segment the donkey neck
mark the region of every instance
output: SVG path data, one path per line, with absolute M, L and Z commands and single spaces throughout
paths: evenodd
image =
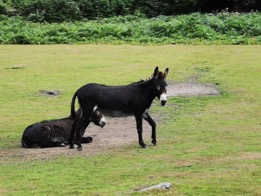
M 153 100 L 154 100 L 156 96 L 155 87 L 155 79 L 153 78 L 151 79 L 150 79 L 139 84 L 139 86 L 144 95 L 147 97 L 149 104 L 151 104 Z

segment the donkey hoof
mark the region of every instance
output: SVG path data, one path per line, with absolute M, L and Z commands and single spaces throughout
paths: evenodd
M 157 143 L 157 141 L 153 141 L 152 139 L 152 143 L 155 147 Z
M 144 144 L 140 146 L 143 148 L 147 148 L 147 146 L 148 145 Z
M 79 151 L 82 151 L 82 147 L 77 147 L 78 152 Z
M 74 149 L 74 145 L 70 145 L 69 148 L 70 149 Z
M 62 143 L 58 146 L 62 147 L 66 147 L 67 146 L 63 143 Z

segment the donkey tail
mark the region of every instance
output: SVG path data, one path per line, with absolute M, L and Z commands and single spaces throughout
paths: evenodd
M 32 127 L 30 126 L 28 126 L 24 131 L 22 135 L 21 142 L 22 147 L 25 148 L 30 148 L 32 146 L 30 141 L 28 141 L 28 130 L 30 133 L 30 131 Z
M 77 92 L 76 92 L 73 97 L 71 103 L 71 117 L 76 118 L 77 116 L 75 110 L 75 100 L 77 96 Z
M 37 146 L 38 145 L 36 145 L 33 143 L 32 143 L 23 137 L 21 140 L 21 144 L 23 148 L 33 148 Z
M 77 116 L 76 112 L 75 111 L 75 100 L 77 96 L 77 90 L 76 93 L 74 93 L 71 104 L 71 117 L 76 118 Z
M 23 137 L 21 140 L 22 147 L 24 148 L 28 148 L 29 146 L 24 139 Z

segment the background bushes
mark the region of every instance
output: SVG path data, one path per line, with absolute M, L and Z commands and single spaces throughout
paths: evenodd
M 260 44 L 261 36 L 261 12 L 239 13 L 234 11 L 248 11 L 260 9 L 261 4 L 260 0 L 31 0 L 0 0 L 0 44 L 56 44 L 79 43 L 120 43 L 143 44 L 174 44 L 179 43 L 186 44 L 193 43 L 200 44 L 204 43 L 227 44 Z
M 97 20 L 92 20 L 80 22 L 44 23 L 32 23 L 19 18 L 0 16 L 0 44 L 59 44 L 82 43 L 111 43 L 150 44 L 201 44 L 205 43 L 212 44 L 261 44 L 261 13 L 253 13 L 243 14 L 223 12 L 216 14 L 205 14 L 195 13 L 186 15 L 170 16 L 161 16 L 152 18 L 148 18 L 135 16 L 121 16 Z
M 87 19 L 96 19 L 112 17 L 122 15 L 120 16 L 131 15 L 142 15 L 148 17 L 155 17 L 161 15 L 170 16 L 180 14 L 186 14 L 194 12 L 210 13 L 215 11 L 219 11 L 227 9 L 228 11 L 237 12 L 245 12 L 261 10 L 261 0 L 0 0 L 0 14 L 11 16 L 22 16 L 24 19 L 35 22 L 54 22 L 71 21 Z

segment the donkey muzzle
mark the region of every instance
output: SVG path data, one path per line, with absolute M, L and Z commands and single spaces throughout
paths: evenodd
M 161 94 L 160 98 L 161 106 L 165 106 L 167 102 L 167 98 L 166 93 L 162 93 L 164 94 Z
M 99 125 L 102 129 L 106 124 L 105 118 L 104 117 L 100 120 Z
M 99 125 L 102 129 L 106 124 L 105 122 L 100 122 Z

